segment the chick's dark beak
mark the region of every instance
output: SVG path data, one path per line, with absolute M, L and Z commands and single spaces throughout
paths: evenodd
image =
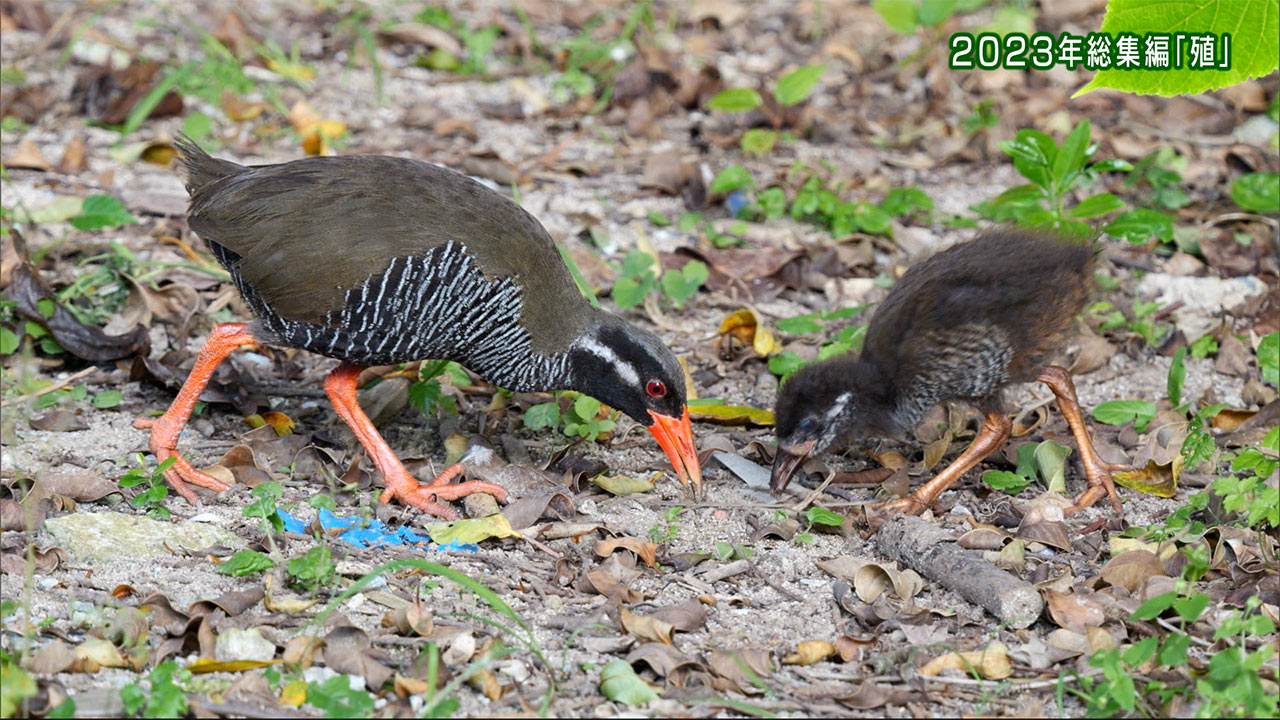
M 813 450 L 815 446 L 815 441 L 811 440 L 789 446 L 779 445 L 776 452 L 772 468 L 770 485 L 773 492 L 780 492 L 786 488 L 794 472 L 804 461 Z
M 691 485 L 695 499 L 701 497 L 702 476 L 694 442 L 688 410 L 684 408 L 681 418 L 661 414 L 651 410 L 647 411 L 655 423 L 648 428 L 668 456 L 677 477 L 681 484 L 687 488 Z

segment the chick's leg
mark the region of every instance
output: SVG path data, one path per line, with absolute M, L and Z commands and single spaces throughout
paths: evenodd
M 1086 490 L 1076 498 L 1069 512 L 1076 511 L 1092 505 L 1104 496 L 1108 496 L 1115 513 L 1123 514 L 1121 503 L 1111 475 L 1111 471 L 1125 469 L 1127 466 L 1108 463 L 1097 454 L 1069 373 L 1064 368 L 1049 365 L 1036 379 L 1050 388 L 1075 438 L 1088 482 Z
M 936 501 L 940 494 L 956 482 L 965 473 L 1003 445 L 1011 435 L 1012 422 L 1008 415 L 1000 413 L 987 413 L 984 418 L 984 424 L 968 448 L 949 465 L 911 495 L 895 500 L 871 506 L 868 513 L 882 518 L 888 513 L 919 514 Z
M 358 404 L 356 380 L 363 368 L 344 362 L 329 374 L 325 382 L 325 390 L 339 416 L 351 429 L 382 475 L 386 488 L 380 497 L 380 502 L 387 503 L 394 497 L 404 503 L 418 508 L 432 515 L 450 520 L 459 518 L 457 511 L 439 504 L 436 500 L 454 500 L 476 492 L 488 492 L 501 501 L 506 501 L 507 493 L 500 485 L 478 481 L 448 484 L 465 469 L 458 463 L 445 469 L 430 484 L 422 484 L 409 473 Z

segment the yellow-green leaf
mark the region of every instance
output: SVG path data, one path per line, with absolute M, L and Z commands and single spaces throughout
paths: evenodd
M 602 474 L 592 478 L 591 482 L 607 492 L 614 495 L 622 496 L 646 492 L 652 490 L 656 483 L 656 475 L 646 478 L 636 478 L 625 476 L 610 476 Z
M 489 538 L 522 537 L 520 533 L 512 528 L 504 515 L 499 513 L 490 516 L 433 524 L 426 529 L 429 536 L 437 543 L 446 545 L 452 543 L 474 544 Z

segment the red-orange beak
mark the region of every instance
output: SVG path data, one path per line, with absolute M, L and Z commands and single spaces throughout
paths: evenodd
M 701 472 L 694 442 L 688 410 L 685 408 L 681 418 L 664 415 L 651 410 L 648 412 L 655 423 L 648 428 L 668 456 L 679 481 L 688 489 L 691 485 L 695 499 L 701 498 Z

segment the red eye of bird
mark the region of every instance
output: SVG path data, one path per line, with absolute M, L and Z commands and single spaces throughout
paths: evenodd
M 665 396 L 667 392 L 667 387 L 662 381 L 654 379 L 649 381 L 646 386 L 647 393 L 652 397 L 656 398 L 660 398 Z

